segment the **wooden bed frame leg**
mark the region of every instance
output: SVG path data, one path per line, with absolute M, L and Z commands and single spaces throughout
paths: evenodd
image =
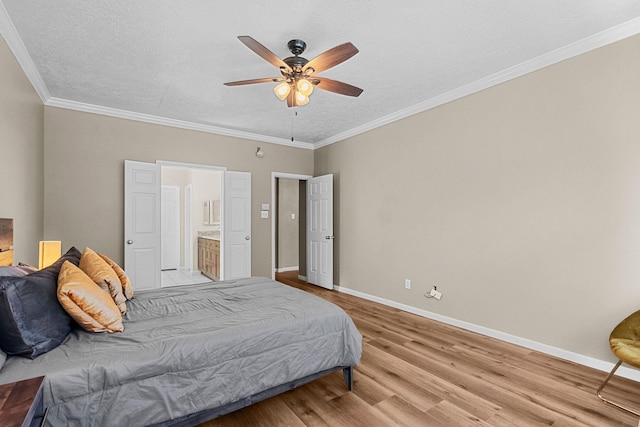
M 349 391 L 351 391 L 353 387 L 353 368 L 354 367 L 350 366 L 349 367 L 343 368 L 343 372 L 344 380 L 347 386 Z

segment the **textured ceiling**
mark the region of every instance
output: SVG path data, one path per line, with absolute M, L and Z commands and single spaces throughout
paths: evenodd
M 365 130 L 500 81 L 528 70 L 562 59 L 558 51 L 581 53 L 571 47 L 596 38 L 603 32 L 613 33 L 616 39 L 640 32 L 640 0 L 438 1 L 258 1 L 71 0 L 1 0 L 0 29 L 32 81 L 40 79 L 44 87 L 39 92 L 46 104 L 148 118 L 261 140 L 288 143 L 293 135 L 296 145 L 319 146 Z M 358 99 L 319 90 L 314 91 L 307 106 L 290 109 L 273 95 L 274 83 L 226 88 L 224 82 L 280 75 L 277 69 L 246 48 L 236 37 L 249 34 L 282 58 L 290 55 L 285 43 L 292 38 L 301 38 L 308 44 L 304 57 L 310 59 L 332 47 L 350 40 L 360 51 L 359 55 L 319 75 L 349 83 L 365 90 Z

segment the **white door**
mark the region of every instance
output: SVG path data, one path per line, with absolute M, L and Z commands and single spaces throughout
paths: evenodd
M 333 174 L 307 179 L 307 282 L 329 289 L 333 289 L 333 243 L 334 239 L 333 232 Z
M 228 280 L 249 277 L 251 276 L 251 174 L 246 172 L 233 172 L 227 171 L 224 178 L 224 215 L 222 219 L 223 244 L 222 261 L 222 280 Z
M 193 242 L 192 229 L 191 206 L 192 200 L 192 184 L 185 185 L 184 202 L 184 227 L 183 231 L 184 235 L 184 268 L 190 271 L 194 270 L 193 259 L 194 246 Z
M 160 288 L 160 266 L 161 262 L 160 243 L 160 186 L 158 169 L 155 164 L 125 160 L 125 186 L 124 215 L 125 219 L 124 230 L 124 238 L 125 270 L 132 281 L 134 288 L 138 290 Z
M 180 266 L 180 239 L 181 235 L 180 224 L 180 188 L 176 186 L 162 185 L 161 190 L 161 270 L 177 270 Z

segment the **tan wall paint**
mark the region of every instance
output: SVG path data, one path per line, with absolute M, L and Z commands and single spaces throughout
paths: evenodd
M 315 151 L 315 174 L 335 173 L 336 183 L 336 249 L 335 278 L 341 286 L 599 359 L 613 360 L 608 347 L 608 333 L 624 316 L 640 308 L 640 36 L 635 36 L 445 105 Z M 421 295 L 435 284 L 445 294 L 441 302 Z M 404 290 L 404 278 L 413 279 L 413 290 Z
M 280 171 L 309 175 L 313 169 L 313 151 L 259 142 L 266 155 L 262 160 L 255 156 L 257 142 L 207 133 L 192 131 L 51 107 L 45 107 L 45 128 L 45 214 L 44 219 L 45 237 L 61 239 L 64 246 L 75 245 L 79 248 L 89 246 L 112 256 L 118 262 L 123 262 L 123 209 L 124 159 L 150 162 L 165 160 L 228 167 L 229 170 L 252 172 L 252 271 L 254 275 L 271 276 L 271 248 L 270 219 L 260 219 L 260 205 L 271 201 L 271 171 Z
M 0 189 L 0 218 L 14 218 L 14 263 L 23 262 L 38 266 L 38 242 L 43 238 L 43 205 L 44 185 L 43 170 L 44 148 L 43 124 L 44 106 L 7 45 L 4 39 L 0 37 L 0 133 Z

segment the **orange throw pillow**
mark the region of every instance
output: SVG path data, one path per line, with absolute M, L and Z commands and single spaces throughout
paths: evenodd
M 98 255 L 112 268 L 117 275 L 121 283 L 123 292 L 126 298 L 129 300 L 133 299 L 134 295 L 133 290 L 133 286 L 125 271 L 116 263 L 107 256 L 103 254 L 99 253 Z
M 60 303 L 67 313 L 85 330 L 91 332 L 122 332 L 124 328 L 120 311 L 110 296 L 97 286 L 95 282 L 80 269 L 68 261 L 65 261 L 62 266 L 58 278 L 57 296 Z
M 87 274 L 97 285 L 111 296 L 123 315 L 127 311 L 126 303 L 126 298 L 123 292 L 121 283 L 117 275 L 110 265 L 105 261 L 94 251 L 88 247 L 84 249 L 81 257 L 79 266 L 81 270 Z

